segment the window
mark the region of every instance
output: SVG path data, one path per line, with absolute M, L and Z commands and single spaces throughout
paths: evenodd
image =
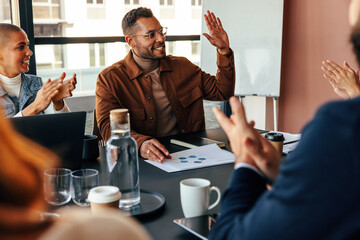
M 201 20 L 202 17 L 201 0 L 191 0 L 191 18 L 193 19 L 197 19 Z
M 99 44 L 99 65 L 101 66 L 105 66 L 105 44 Z
M 175 0 L 159 0 L 160 7 L 161 6 L 173 6 L 174 5 L 173 1 Z
M 191 44 L 192 51 L 192 55 L 199 55 L 200 53 L 200 42 L 198 41 L 192 41 Z
M 35 44 L 36 72 L 32 72 L 45 79 L 56 77 L 64 71 L 68 74 L 77 72 L 78 85 L 73 95 L 94 94 L 97 76 L 104 68 L 124 58 L 128 53 L 130 48 L 122 36 L 121 21 L 113 21 L 120 18 L 136 4 L 140 4 L 145 1 L 137 0 L 112 1 L 96 0 L 84 0 L 80 1 L 66 0 L 33 0 L 33 11 L 34 33 L 35 39 L 28 39 Z M 174 14 L 162 17 L 161 10 L 175 10 L 175 0 L 163 0 L 165 6 L 159 6 L 160 0 L 154 0 L 152 7 L 155 15 L 163 26 L 169 27 L 166 48 L 167 54 L 186 57 L 198 66 L 200 62 L 199 46 L 182 35 L 186 33 L 190 38 L 198 40 L 201 29 L 201 19 L 190 19 L 189 14 L 192 10 L 191 4 L 180 4 L 181 9 Z M 105 10 L 107 16 L 100 19 L 101 10 Z M 57 7 L 58 14 L 55 18 L 53 8 Z M 89 16 L 89 9 L 96 10 Z M 177 42 L 179 34 L 181 40 Z M 160 12 L 155 11 L 160 8 Z M 44 18 L 45 14 L 49 18 Z
M 95 65 L 95 45 L 93 44 L 89 44 L 89 57 L 90 67 L 94 67 Z
M 86 18 L 89 20 L 101 20 L 106 19 L 106 12 L 105 5 L 103 0 L 87 0 Z
M 44 22 L 48 22 L 55 19 L 57 20 L 60 19 L 60 5 L 59 0 L 34 0 L 33 3 L 33 14 L 34 22 Z
M 125 47 L 125 52 L 126 54 L 130 51 L 131 47 L 126 43 L 125 42 L 124 49 Z
M 105 44 L 101 43 L 102 44 L 89 44 L 89 65 L 90 67 L 101 66 L 105 66 Z
M 176 0 L 159 0 L 160 8 L 160 19 L 176 19 L 175 12 L 176 14 L 175 10 L 174 1 Z
M 11 13 L 10 4 L 10 0 L 3 0 L 1 1 L 0 2 L 0 22 L 5 23 L 3 22 L 11 23 Z
M 140 5 L 140 3 L 141 5 L 140 0 L 124 0 L 124 4 L 127 5 Z
M 191 6 L 201 6 L 202 2 L 201 4 L 201 0 L 191 0 Z
M 61 36 L 62 28 L 62 24 L 58 23 L 59 24 L 34 24 L 34 32 L 35 36 L 40 36 L 45 37 L 50 36 L 54 37 L 55 36 Z
M 104 4 L 104 0 L 87 0 L 87 4 Z
M 65 61 L 64 63 L 63 58 L 63 47 L 65 46 L 57 45 L 53 45 L 55 46 L 49 45 L 43 45 L 39 46 L 36 46 L 35 50 L 38 54 L 36 56 L 36 60 L 37 68 L 38 70 L 47 69 L 60 69 L 64 68 Z M 45 79 L 50 78 L 47 76 L 41 76 Z
M 169 55 L 174 55 L 176 54 L 175 49 L 175 43 L 177 42 L 166 42 L 165 47 L 166 45 L 166 54 Z

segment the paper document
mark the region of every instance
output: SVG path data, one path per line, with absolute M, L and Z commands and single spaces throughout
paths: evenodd
M 299 142 L 299 141 L 291 143 L 290 143 L 283 146 L 283 152 L 288 154 L 296 148 Z
M 171 154 L 172 159 L 166 159 L 163 163 L 159 163 L 148 160 L 145 161 L 167 172 L 174 172 L 186 170 L 206 167 L 231 163 L 235 162 L 235 155 L 229 151 L 223 150 L 216 144 L 207 145 L 178 152 Z
M 189 148 L 195 148 L 201 146 L 207 145 L 215 143 L 221 148 L 226 147 L 226 144 L 223 142 L 218 141 L 210 139 L 203 137 L 197 137 L 187 138 L 179 136 L 178 137 L 174 139 L 170 139 L 170 143 L 184 147 Z

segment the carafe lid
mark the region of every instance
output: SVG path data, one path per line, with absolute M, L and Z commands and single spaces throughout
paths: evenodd
M 129 113 L 128 109 L 122 108 L 124 109 L 114 109 L 110 111 L 110 117 L 115 120 L 119 122 L 127 122 L 128 120 L 127 121 L 128 111 Z

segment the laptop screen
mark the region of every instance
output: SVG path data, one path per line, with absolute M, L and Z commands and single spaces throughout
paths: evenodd
M 65 113 L 50 114 L 31 116 L 11 118 L 12 123 L 17 131 L 26 137 L 49 149 L 59 156 L 61 160 L 60 167 L 69 168 L 73 170 L 77 169 L 81 167 L 82 153 L 84 133 L 85 128 L 86 112 L 71 112 Z

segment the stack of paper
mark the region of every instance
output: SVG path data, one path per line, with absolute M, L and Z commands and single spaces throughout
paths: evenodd
M 174 172 L 186 170 L 206 167 L 219 165 L 223 164 L 232 163 L 235 161 L 235 155 L 229 151 L 223 150 L 216 144 L 212 144 L 203 146 L 182 151 L 171 154 L 172 159 L 166 159 L 163 163 L 159 163 L 148 160 L 144 160 L 147 162 L 167 172 Z

